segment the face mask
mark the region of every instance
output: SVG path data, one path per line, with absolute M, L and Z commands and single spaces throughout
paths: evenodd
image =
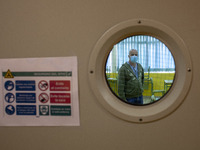
M 136 56 L 131 56 L 130 60 L 131 60 L 132 63 L 136 63 L 138 61 L 138 57 Z

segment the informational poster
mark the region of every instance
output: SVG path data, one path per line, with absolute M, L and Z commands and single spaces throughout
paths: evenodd
M 0 104 L 0 126 L 80 126 L 79 111 L 78 86 L 77 67 L 77 57 L 73 56 L 74 57 L 38 58 L 29 58 L 7 59 L 0 59 L 0 97 L 1 95 Z

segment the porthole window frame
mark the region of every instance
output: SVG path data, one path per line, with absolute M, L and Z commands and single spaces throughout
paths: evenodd
M 149 103 L 143 104 L 132 104 L 128 102 L 125 101 L 118 96 L 116 92 L 115 93 L 111 87 L 110 88 L 109 82 L 110 81 L 106 80 L 107 81 L 107 85 L 108 85 L 112 93 L 122 101 L 128 104 L 133 105 L 140 106 L 151 105 L 153 103 L 157 102 L 163 98 L 161 97 L 164 97 L 170 90 L 173 85 L 176 75 L 176 66 L 174 69 L 175 72 L 174 73 L 173 81 L 170 87 L 165 91 L 164 95 L 163 95 L 158 99 Z M 116 45 L 126 39 L 131 37 L 138 36 L 143 36 L 145 35 L 140 35 L 136 34 L 138 35 L 132 35 L 123 39 L 117 43 L 114 45 Z M 108 58 L 112 50 L 111 49 L 107 57 L 106 61 L 104 65 L 105 65 L 105 78 L 107 78 L 106 75 L 106 66 Z M 157 40 L 158 40 L 164 44 L 163 42 L 156 38 L 152 36 L 150 36 L 146 34 L 145 36 L 151 37 L 156 39 Z M 173 60 L 176 65 L 176 63 L 174 59 L 173 54 L 172 56 Z M 168 49 L 170 52 L 170 53 L 172 52 Z M 165 46 L 168 48 L 166 45 Z
M 105 109 L 117 117 L 124 120 L 131 122 L 139 123 L 143 123 L 155 121 L 163 118 L 167 116 L 173 112 L 182 104 L 190 89 L 192 81 L 192 65 L 191 61 L 190 54 L 183 40 L 172 29 L 161 23 L 156 21 L 144 19 L 135 19 L 119 23 L 111 28 L 103 34 L 94 47 L 89 60 L 88 71 L 89 82 L 92 90 L 97 99 L 102 105 Z M 173 85 L 169 91 L 162 99 L 155 103 L 149 104 L 151 105 L 139 106 L 131 105 L 123 102 L 117 97 L 113 94 L 108 85 L 105 76 L 105 62 L 107 61 L 107 57 L 112 49 L 113 45 L 126 38 L 133 35 L 147 35 L 152 36 L 158 39 L 164 43 L 168 47 L 172 54 L 174 58 L 176 66 L 176 79 L 173 84 Z

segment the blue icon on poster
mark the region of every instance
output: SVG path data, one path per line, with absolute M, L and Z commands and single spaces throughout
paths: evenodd
M 32 115 L 36 115 L 37 111 L 36 113 L 37 109 L 36 111 L 36 105 L 16 105 L 16 115 L 28 115 L 28 116 Z
M 15 101 L 15 97 L 14 94 L 10 93 L 7 93 L 5 96 L 5 101 L 9 103 L 11 103 Z
M 16 86 L 16 91 L 35 91 L 36 89 L 36 84 L 34 80 L 17 80 L 16 82 L 15 80 Z
M 7 106 L 6 106 L 5 110 L 8 115 L 13 115 L 15 113 L 15 109 L 14 106 L 10 105 L 9 105 Z
M 10 81 L 6 81 L 4 87 L 5 85 L 5 89 L 8 91 L 10 91 L 14 89 L 14 83 L 13 82 L 9 80 Z

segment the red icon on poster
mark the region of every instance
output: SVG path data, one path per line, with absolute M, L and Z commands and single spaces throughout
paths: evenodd
M 50 93 L 50 103 L 69 103 L 67 104 L 71 103 L 71 94 L 69 93 Z
M 50 91 L 70 91 L 71 90 L 70 85 L 70 81 L 68 80 L 51 80 L 50 83 Z
M 49 100 L 49 96 L 45 93 L 41 93 L 39 96 L 39 101 L 42 103 L 47 103 Z
M 48 88 L 48 82 L 44 80 L 43 80 L 39 82 L 38 86 L 41 91 L 46 91 Z

